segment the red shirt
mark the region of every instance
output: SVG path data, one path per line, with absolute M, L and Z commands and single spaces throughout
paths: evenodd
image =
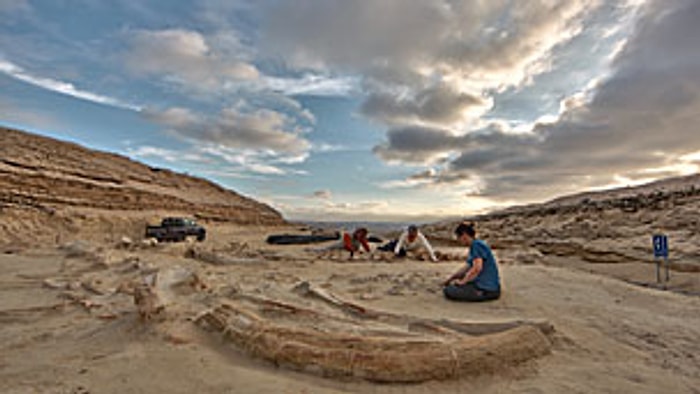
M 348 233 L 343 233 L 343 239 L 344 247 L 347 251 L 354 252 L 359 250 L 360 245 L 368 252 L 370 251 L 370 247 L 366 239 L 362 239 L 360 240 L 356 239 Z

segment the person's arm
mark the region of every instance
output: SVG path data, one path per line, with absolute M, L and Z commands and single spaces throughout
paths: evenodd
M 465 277 L 458 281 L 457 284 L 462 285 L 470 282 L 477 278 L 481 272 L 483 268 L 483 264 L 488 255 L 488 248 L 482 244 L 478 243 L 479 244 L 473 245 L 473 259 L 471 267 L 465 276 Z
M 473 260 L 471 268 L 469 268 L 464 277 L 455 281 L 455 284 L 460 285 L 464 285 L 474 280 L 481 272 L 483 268 L 483 259 L 480 257 L 478 257 Z
M 443 281 L 443 286 L 447 286 L 453 282 L 453 281 L 458 280 L 466 275 L 466 274 L 469 269 L 470 268 L 466 265 L 459 270 L 454 274 L 448 278 L 444 283 Z
M 418 235 L 424 247 L 428 252 L 430 256 L 432 261 L 435 262 L 437 261 L 434 251 L 432 247 L 426 238 L 422 233 L 419 233 Z
M 406 231 L 405 233 L 404 231 L 399 238 L 394 249 L 394 254 L 397 255 L 399 254 L 402 247 L 405 242 L 407 235 Z
M 361 239 L 360 242 L 363 247 L 367 253 L 369 253 L 371 249 L 368 241 L 365 237 L 364 239 Z

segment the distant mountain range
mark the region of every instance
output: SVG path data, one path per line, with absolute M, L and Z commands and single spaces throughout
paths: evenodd
M 336 222 L 330 221 L 299 221 L 298 223 L 314 228 L 329 230 L 339 230 L 341 229 L 351 231 L 356 228 L 365 227 L 373 234 L 386 236 L 386 235 L 400 232 L 412 224 L 419 224 L 421 223 L 398 222 L 357 221 L 340 221 Z

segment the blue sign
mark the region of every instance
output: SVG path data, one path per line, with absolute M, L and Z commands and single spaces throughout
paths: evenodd
M 668 238 L 666 235 L 656 234 L 658 235 L 653 235 L 653 239 L 654 257 L 657 258 L 668 258 L 669 255 Z

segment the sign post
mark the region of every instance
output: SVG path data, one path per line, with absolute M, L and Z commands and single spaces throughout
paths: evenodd
M 660 271 L 661 259 L 664 259 L 665 276 L 665 280 L 667 283 L 670 279 L 669 272 L 669 250 L 668 237 L 663 234 L 657 234 L 652 236 L 652 240 L 654 252 L 654 256 L 656 264 L 656 270 L 657 282 L 661 282 L 661 273 Z

